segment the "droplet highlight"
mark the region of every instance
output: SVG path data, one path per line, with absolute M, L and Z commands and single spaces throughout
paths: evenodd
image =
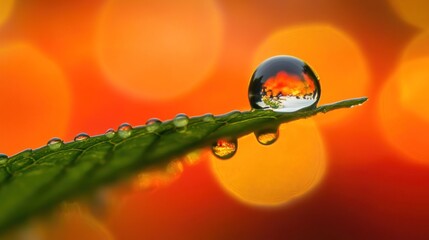
M 63 141 L 59 138 L 51 138 L 53 139 L 49 140 L 47 144 L 50 149 L 52 150 L 56 150 L 60 148 L 63 144 Z
M 263 145 L 270 145 L 277 141 L 277 140 L 279 136 L 279 132 L 278 128 L 268 128 L 270 129 L 266 129 L 255 131 L 255 133 L 254 133 L 258 142 Z
M 118 134 L 122 139 L 127 138 L 131 135 L 132 131 L 132 127 L 131 125 L 127 123 L 124 123 L 120 125 L 118 129 Z
M 253 74 L 250 81 L 248 93 L 249 101 L 252 108 L 257 109 L 269 109 L 278 112 L 293 112 L 307 108 L 314 108 L 320 99 L 321 91 L 319 80 L 317 75 L 311 67 L 302 60 L 295 57 L 283 55 L 285 56 L 277 56 L 267 59 L 259 65 Z
M 187 128 L 187 126 L 189 122 L 189 117 L 185 114 L 179 114 L 174 118 L 173 123 L 176 128 L 177 131 L 181 132 L 185 132 Z
M 105 136 L 110 139 L 111 138 L 113 138 L 114 137 L 116 133 L 115 133 L 114 129 L 111 128 L 109 129 L 105 132 Z
M 146 128 L 148 132 L 153 132 L 157 130 L 160 126 L 162 123 L 162 121 L 157 118 L 153 118 L 149 119 L 146 123 Z
M 216 142 L 212 144 L 211 149 L 213 154 L 218 158 L 224 160 L 229 159 L 233 157 L 237 151 L 238 146 L 237 139 L 220 139 L 216 141 Z
M 85 133 L 81 133 L 77 135 L 74 139 L 75 142 L 78 142 L 87 140 L 91 137 L 87 134 Z

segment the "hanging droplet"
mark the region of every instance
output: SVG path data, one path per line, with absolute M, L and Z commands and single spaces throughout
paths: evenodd
M 132 130 L 132 126 L 131 125 L 127 123 L 124 123 L 120 125 L 118 129 L 118 135 L 122 138 L 126 138 L 130 136 L 132 131 L 130 130 Z
M 230 158 L 234 156 L 237 150 L 238 146 L 237 139 L 220 139 L 213 143 L 211 148 L 212 152 L 217 158 L 225 160 Z
M 255 131 L 255 135 L 257 139 L 258 142 L 263 145 L 269 145 L 273 144 L 277 140 L 279 136 L 279 132 L 278 128 L 268 128 L 270 129 L 266 129 Z
M 63 144 L 63 141 L 59 138 L 51 138 L 53 139 L 49 140 L 47 144 L 50 149 L 52 150 L 56 150 L 60 148 Z
M 185 132 L 187 128 L 187 126 L 189 122 L 189 117 L 187 115 L 183 114 L 179 114 L 174 118 L 173 123 L 176 128 L 177 131 L 181 132 Z
M 91 137 L 87 134 L 85 133 L 81 133 L 77 135 L 74 139 L 74 141 L 78 142 L 79 141 L 84 141 L 90 138 Z
M 306 108 L 312 108 L 316 106 L 320 98 L 321 90 L 319 80 L 317 75 L 307 63 L 297 58 L 290 56 L 276 56 L 266 60 L 259 65 L 251 77 L 248 93 L 249 101 L 252 108 L 259 109 L 270 109 L 277 112 L 294 112 Z
M 115 134 L 115 133 L 114 129 L 111 128 L 109 129 L 105 132 L 105 136 L 108 138 L 113 138 Z
M 162 121 L 156 118 L 153 118 L 149 119 L 146 123 L 146 128 L 148 132 L 152 132 L 156 131 L 159 127 L 161 125 Z
M 215 116 L 214 118 L 213 114 L 207 114 L 203 116 L 203 121 L 206 122 L 215 122 Z
M 8 156 L 4 154 L 0 154 L 0 166 L 4 165 L 7 161 L 8 160 Z

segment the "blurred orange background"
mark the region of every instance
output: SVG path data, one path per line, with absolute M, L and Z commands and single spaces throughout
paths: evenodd
M 429 110 L 428 106 L 429 70 L 429 2 L 421 0 L 404 1 L 398 0 L 358 1 L 325 0 L 257 1 L 196 0 L 173 1 L 101 0 L 86 1 L 1 0 L 0 5 L 0 151 L 10 156 L 24 149 L 41 147 L 53 136 L 69 141 L 78 133 L 99 134 L 124 122 L 142 126 L 151 117 L 167 120 L 182 112 L 190 116 L 249 109 L 247 94 L 249 79 L 256 66 L 265 59 L 274 55 L 293 55 L 308 62 L 319 75 L 322 88 L 320 105 L 354 97 L 368 96 L 370 101 L 359 107 L 339 111 L 284 125 L 280 131 L 280 139 L 271 146 L 259 146 L 252 135 L 239 140 L 238 154 L 226 162 L 201 154 L 202 161 L 185 168 L 180 177 L 166 186 L 150 191 L 129 190 L 126 199 L 107 216 L 96 223 L 104 229 L 97 237 L 83 227 L 76 233 L 80 239 L 422 239 L 429 238 L 429 141 Z

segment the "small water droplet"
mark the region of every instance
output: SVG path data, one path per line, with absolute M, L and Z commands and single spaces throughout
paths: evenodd
M 253 74 L 250 83 L 248 93 L 249 101 L 252 108 L 259 109 L 270 109 L 277 112 L 294 112 L 306 108 L 314 108 L 317 104 L 320 98 L 321 92 L 319 80 L 313 69 L 306 63 L 300 59 L 290 56 L 276 56 L 266 60 L 259 65 Z
M 269 145 L 273 144 L 277 140 L 279 136 L 279 132 L 278 128 L 268 128 L 270 129 L 265 129 L 257 131 L 255 131 L 255 135 L 258 142 L 263 145 Z
M 130 136 L 132 131 L 130 130 L 132 130 L 132 126 L 131 125 L 127 123 L 124 123 L 120 125 L 118 129 L 118 135 L 122 138 L 126 138 Z
M 216 142 L 212 144 L 211 149 L 213 154 L 218 158 L 224 160 L 228 159 L 234 156 L 237 151 L 238 146 L 237 139 L 220 139 L 216 141 Z
M 177 131 L 181 132 L 185 132 L 187 128 L 187 126 L 189 122 L 189 117 L 187 115 L 183 114 L 177 114 L 173 121 L 174 126 L 175 126 Z
M 159 127 L 161 125 L 162 121 L 157 118 L 153 118 L 149 119 L 146 123 L 146 128 L 148 132 L 152 132 L 156 131 Z
M 114 129 L 111 128 L 109 129 L 105 132 L 105 136 L 108 138 L 113 138 L 115 134 L 115 133 Z
M 206 122 L 215 122 L 215 116 L 214 118 L 213 114 L 207 114 L 203 116 L 203 121 Z
M 63 144 L 63 141 L 59 138 L 51 138 L 53 139 L 49 140 L 47 144 L 50 149 L 52 150 L 56 150 L 60 148 Z
M 74 139 L 74 141 L 78 142 L 79 141 L 84 141 L 90 138 L 91 137 L 87 134 L 85 133 L 81 133 L 77 135 Z

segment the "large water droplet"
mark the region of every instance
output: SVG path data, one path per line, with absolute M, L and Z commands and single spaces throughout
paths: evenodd
M 113 138 L 115 134 L 115 133 L 114 129 L 110 128 L 105 132 L 105 136 L 108 138 Z
M 270 109 L 279 112 L 293 112 L 302 109 L 315 107 L 320 98 L 321 92 L 320 84 L 317 75 L 307 63 L 297 58 L 290 56 L 276 56 L 266 60 L 259 65 L 251 77 L 248 93 L 249 101 L 252 108 L 259 109 Z
M 183 114 L 177 114 L 173 121 L 174 126 L 175 126 L 177 131 L 182 132 L 186 131 L 187 126 L 189 122 L 189 117 L 187 115 Z
M 149 119 L 146 123 L 146 128 L 148 132 L 153 132 L 157 130 L 161 124 L 162 123 L 161 120 L 160 120 L 156 118 L 153 118 Z
M 91 137 L 87 134 L 85 133 L 81 133 L 77 135 L 74 139 L 74 141 L 84 141 L 90 138 Z
M 266 129 L 255 131 L 255 135 L 257 139 L 258 142 L 263 145 L 270 145 L 274 143 L 278 138 L 279 136 L 279 132 L 278 128 L 269 128 L 267 129 Z
M 118 129 L 118 135 L 122 138 L 126 138 L 130 136 L 132 131 L 130 130 L 132 130 L 132 126 L 131 125 L 127 123 L 124 123 L 120 125 Z
M 234 156 L 237 150 L 238 146 L 237 139 L 219 139 L 214 143 L 212 144 L 211 149 L 213 154 L 218 158 L 224 160 L 228 159 Z
M 51 138 L 53 139 L 49 140 L 47 144 L 50 149 L 52 150 L 56 150 L 60 148 L 63 144 L 63 141 L 59 138 Z

